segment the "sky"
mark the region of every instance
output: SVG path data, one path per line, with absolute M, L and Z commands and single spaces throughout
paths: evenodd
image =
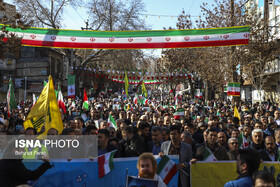
M 149 26 L 150 25 L 152 30 L 161 30 L 165 27 L 167 28 L 171 27 L 174 28 L 176 27 L 177 17 L 183 10 L 191 15 L 195 17 L 202 16 L 200 12 L 200 5 L 204 2 L 208 2 L 210 5 L 213 0 L 176 0 L 172 1 L 168 0 L 142 0 L 145 5 L 145 10 L 144 17 Z M 81 29 L 81 27 L 85 27 L 85 22 L 88 18 L 87 12 L 85 8 L 81 7 L 76 10 L 69 7 L 65 10 L 64 22 L 65 28 L 70 29 Z

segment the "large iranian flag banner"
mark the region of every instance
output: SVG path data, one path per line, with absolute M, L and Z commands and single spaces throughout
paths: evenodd
M 240 83 L 230 82 L 229 84 L 228 82 L 227 91 L 227 95 L 230 96 L 240 96 Z
M 88 31 L 57 29 L 49 29 L 32 27 L 24 30 L 7 27 L 7 30 L 19 37 L 22 37 L 22 45 L 27 46 L 41 47 L 64 48 L 100 49 L 140 49 L 163 48 L 183 48 L 204 47 L 227 46 L 247 45 L 249 41 L 250 26 L 240 26 L 238 27 L 216 28 L 184 30 L 169 30 L 139 31 Z M 0 28 L 4 27 L 0 24 Z M 9 37 L 8 33 L 5 37 Z
M 68 75 L 68 98 L 75 98 L 75 75 Z

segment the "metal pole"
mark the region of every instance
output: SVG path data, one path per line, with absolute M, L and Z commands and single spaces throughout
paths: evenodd
M 70 69 L 71 70 L 70 73 L 74 73 L 74 69 L 73 62 L 74 58 L 73 60 L 74 56 L 73 58 L 73 49 L 70 49 L 71 53 L 70 66 L 71 66 Z M 72 70 L 72 68 L 73 68 L 73 69 Z
M 235 51 L 235 47 L 233 45 L 231 48 L 232 58 L 231 56 L 232 60 L 232 64 L 233 62 L 232 67 L 232 80 L 233 82 L 237 82 L 238 81 L 237 78 L 236 66 L 234 62 L 233 64 L 234 59 L 233 55 Z M 231 22 L 231 26 L 234 26 L 235 25 L 234 16 L 235 12 L 234 11 L 234 0 L 231 0 L 231 14 L 230 12 L 231 16 L 230 14 Z
M 26 102 L 26 97 L 27 83 L 27 77 L 25 75 L 25 83 L 24 96 L 24 102 Z
M 264 33 L 263 31 L 264 35 L 264 39 L 263 43 L 267 42 L 268 38 L 268 34 L 269 18 L 269 4 L 268 0 L 264 0 Z

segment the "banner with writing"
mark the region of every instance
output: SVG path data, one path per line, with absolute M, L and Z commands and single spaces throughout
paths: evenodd
M 126 183 L 126 175 L 134 176 L 138 176 L 137 163 L 138 157 L 133 157 L 129 158 L 118 158 L 114 159 L 114 169 L 109 173 L 103 177 L 104 178 L 99 179 L 98 174 L 98 167 L 97 158 L 92 161 L 88 159 L 71 160 L 70 162 L 63 160 L 54 160 L 54 166 L 43 174 L 37 181 L 32 181 L 33 185 L 37 187 L 44 186 L 60 187 L 63 186 L 77 187 L 86 186 L 104 186 L 125 187 Z M 33 170 L 37 168 L 42 162 L 37 162 L 25 161 L 24 163 L 26 167 Z M 177 186 L 178 182 L 178 172 L 172 179 L 168 185 L 170 187 Z M 175 163 L 178 163 L 178 156 L 169 156 Z M 155 156 L 158 163 L 161 157 Z

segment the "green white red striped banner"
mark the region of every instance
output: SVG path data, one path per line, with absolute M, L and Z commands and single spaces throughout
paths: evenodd
M 240 83 L 230 82 L 229 84 L 228 82 L 227 91 L 227 95 L 230 96 L 240 96 Z
M 100 49 L 140 49 L 163 48 L 183 48 L 206 47 L 228 46 L 247 45 L 249 41 L 249 36 L 250 26 L 241 26 L 239 27 L 218 28 L 204 29 L 182 30 L 166 30 L 144 31 L 86 31 L 74 30 L 52 29 L 36 28 L 32 27 L 24 30 L 19 29 L 15 29 L 8 27 L 7 30 L 22 38 L 22 45 L 27 46 L 41 47 L 62 48 Z M 0 28 L 4 26 L 1 24 Z
M 159 84 L 163 83 L 163 81 L 155 80 L 143 80 L 144 84 Z M 139 80 L 132 80 L 128 79 L 129 84 L 137 84 L 141 81 Z M 124 83 L 125 81 L 121 79 L 114 79 L 113 77 L 112 81 L 120 83 Z

